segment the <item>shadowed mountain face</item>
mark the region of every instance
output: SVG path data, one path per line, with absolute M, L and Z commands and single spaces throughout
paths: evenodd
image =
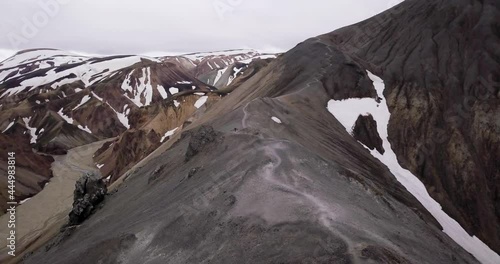
M 392 115 L 389 125 L 389 139 L 401 164 L 420 178 L 426 185 L 431 195 L 443 206 L 446 211 L 472 234 L 476 235 L 500 253 L 500 148 L 500 19 L 500 1 L 458 1 L 407 1 L 397 7 L 361 23 L 321 36 L 323 40 L 333 44 L 372 71 L 379 74 L 386 83 L 385 95 Z
M 33 152 L 29 143 L 29 136 L 21 133 L 13 133 L 11 134 L 0 134 L 0 149 L 15 153 L 16 161 L 16 173 L 20 175 L 24 175 L 27 177 L 19 177 L 16 181 L 16 188 L 17 198 L 21 201 L 38 193 L 53 175 L 49 167 L 54 160 L 51 156 L 44 156 L 33 153 Z M 5 176 L 0 184 L 0 204 L 1 215 L 8 208 L 7 204 L 8 198 L 8 167 L 8 153 L 4 153 L 1 158 L 2 165 L 0 165 L 0 172 Z M 14 126 L 11 131 L 19 130 L 24 131 L 24 128 L 18 126 Z
M 102 170 L 109 172 L 108 164 L 120 164 L 114 178 L 126 171 L 123 183 L 105 199 L 103 206 L 81 225 L 66 231 L 26 259 L 26 263 L 244 263 L 479 263 L 499 263 L 496 215 L 498 139 L 491 124 L 497 116 L 498 90 L 484 101 L 476 100 L 470 109 L 471 118 L 461 117 L 462 126 L 450 125 L 445 114 L 479 88 L 473 79 L 491 75 L 493 81 L 498 76 L 496 40 L 498 33 L 495 17 L 499 4 L 486 1 L 423 1 L 409 0 L 387 12 L 356 25 L 305 41 L 272 61 L 248 66 L 251 74 L 234 75 L 234 65 L 227 64 L 217 81 L 212 81 L 216 71 L 204 72 L 202 77 L 215 84 L 225 75 L 236 77 L 226 88 L 231 93 L 223 98 L 216 95 L 201 111 L 175 110 L 175 96 L 140 108 L 129 115 L 132 128 L 99 150 L 95 159 L 107 161 Z M 159 127 L 167 131 L 160 141 L 149 132 Z M 125 161 L 140 159 L 140 163 L 128 171 Z M 436 131 L 441 131 L 451 138 L 435 141 Z M 190 106 L 196 100 L 185 96 L 184 101 Z M 428 147 L 432 143 L 432 151 L 421 153 L 423 146 Z M 454 219 L 468 231 L 482 239 L 472 238 Z

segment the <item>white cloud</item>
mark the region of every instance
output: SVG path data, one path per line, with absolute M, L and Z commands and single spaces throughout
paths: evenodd
M 350 1 L 332 0 L 293 1 L 283 0 L 196 0 L 174 1 L 148 0 L 139 1 L 133 0 L 89 0 L 85 1 L 69 0 L 25 0 L 21 1 L 6 1 L 0 10 L 0 36 L 19 36 L 24 39 L 19 44 L 19 49 L 47 47 L 81 51 L 92 54 L 174 54 L 199 51 L 208 51 L 250 47 L 259 50 L 271 49 L 283 51 L 291 48 L 303 40 L 367 18 L 388 8 L 402 0 L 354 0 Z M 34 27 L 35 33 L 28 37 L 25 33 L 30 28 L 29 23 L 41 18 L 44 12 L 49 18 L 47 22 Z M 38 3 L 54 3 L 58 1 L 68 3 L 53 9 L 58 12 L 47 12 Z M 0 48 L 9 49 L 16 49 L 9 37 L 0 38 Z M 226 7 L 223 12 L 215 8 L 218 4 Z

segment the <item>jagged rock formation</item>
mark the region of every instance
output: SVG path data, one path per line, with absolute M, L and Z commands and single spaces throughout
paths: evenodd
M 214 142 L 217 138 L 217 134 L 211 126 L 201 126 L 191 137 L 185 156 L 185 161 L 187 162 L 206 147 L 209 144 Z
M 353 137 L 359 141 L 371 150 L 376 149 L 379 153 L 384 154 L 385 151 L 383 147 L 383 142 L 377 130 L 377 123 L 374 119 L 372 115 L 368 115 L 366 116 L 360 115 L 357 119 L 352 131 Z
M 92 214 L 97 206 L 103 201 L 107 192 L 107 188 L 106 185 L 100 177 L 96 175 L 92 174 L 86 174 L 79 179 L 75 184 L 74 199 L 73 207 L 69 215 L 69 221 L 68 225 L 72 226 L 80 224 Z

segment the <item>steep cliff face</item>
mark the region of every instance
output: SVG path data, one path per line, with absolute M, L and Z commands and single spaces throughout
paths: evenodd
M 406 1 L 398 6 L 363 22 L 320 36 L 323 40 L 333 44 L 368 69 L 380 75 L 386 84 L 385 94 L 391 113 L 389 128 L 389 139 L 402 165 L 410 170 L 422 180 L 433 197 L 444 207 L 445 211 L 458 221 L 471 233 L 479 237 L 491 247 L 500 252 L 500 142 L 500 20 L 500 3 L 496 1 Z

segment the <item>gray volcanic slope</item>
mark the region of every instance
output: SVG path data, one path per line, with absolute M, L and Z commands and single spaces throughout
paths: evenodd
M 61 235 L 26 259 L 26 263 L 336 263 L 476 263 L 475 259 L 446 235 L 435 220 L 414 197 L 409 194 L 384 165 L 352 137 L 326 107 L 330 100 L 367 97 L 377 99 L 377 93 L 362 63 L 324 38 L 311 38 L 279 57 L 242 84 L 185 129 L 181 137 L 166 151 L 151 159 L 131 174 L 117 192 L 107 197 L 103 206 L 83 224 Z
M 366 159 L 365 164 L 349 171 L 335 161 L 329 161 L 281 135 L 292 134 L 294 126 L 275 124 L 267 114 L 261 114 L 254 109 L 264 109 L 270 111 L 285 110 L 278 100 L 258 100 L 245 110 L 253 117 L 245 118 L 242 109 L 229 114 L 227 120 L 217 127 L 223 131 L 211 136 L 207 129 L 186 134 L 174 147 L 153 160 L 129 178 L 118 192 L 108 198 L 103 208 L 81 226 L 66 240 L 44 252 L 36 253 L 26 263 L 299 263 L 351 263 L 372 261 L 390 263 L 475 263 L 474 259 L 431 224 L 425 223 L 417 211 L 398 201 L 369 180 L 357 180 L 355 176 L 362 171 L 371 170 L 379 177 L 389 177 L 387 170 L 375 162 L 364 152 L 352 159 Z M 360 147 L 332 120 L 328 120 L 333 136 L 346 141 L 340 149 Z M 185 155 L 190 144 L 196 146 L 202 139 L 214 141 L 196 148 L 199 152 L 186 162 Z M 284 122 L 306 125 L 302 117 L 295 111 L 282 117 Z M 397 184 L 393 184 L 394 191 L 402 191 Z M 253 124 L 248 129 L 242 121 Z M 419 206 L 408 197 L 408 203 Z M 240 129 L 231 133 L 234 126 Z

